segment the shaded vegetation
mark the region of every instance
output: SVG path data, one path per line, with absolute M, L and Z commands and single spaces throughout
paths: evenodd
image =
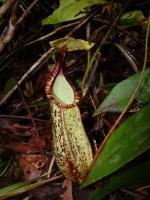
M 140 200 L 150 198 L 150 175 L 149 171 L 150 165 L 150 137 L 149 111 L 150 91 L 150 69 L 150 49 L 149 45 L 150 27 L 150 0 L 141 1 L 135 0 L 122 1 L 104 0 L 89 1 L 85 0 L 62 0 L 58 1 L 38 0 L 2 0 L 0 4 L 0 51 L 1 55 L 0 64 L 0 199 L 22 199 L 27 198 L 32 200 L 37 199 L 86 199 L 97 200 L 101 199 Z M 86 132 L 92 146 L 94 158 L 86 178 L 81 186 L 66 179 L 59 171 L 53 155 L 52 136 L 52 122 L 49 109 L 49 102 L 45 93 L 45 86 L 48 78 L 53 72 L 59 51 L 63 47 L 68 49 L 65 61 L 64 71 L 66 76 L 76 87 L 80 95 L 79 107 Z

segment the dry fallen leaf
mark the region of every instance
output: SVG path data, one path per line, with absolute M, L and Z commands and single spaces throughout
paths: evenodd
M 22 170 L 23 170 L 24 178 L 25 179 L 27 180 L 30 179 L 39 177 L 42 173 L 47 171 L 49 165 L 49 161 L 48 157 L 44 155 L 34 154 L 30 154 L 26 155 L 20 155 L 18 159 L 19 164 Z
M 13 152 L 21 154 L 42 153 L 43 153 L 46 148 L 45 140 L 39 137 L 37 138 L 33 137 L 28 143 L 18 142 L 11 143 L 10 146 L 9 146 L 12 151 L 13 149 Z
M 65 179 L 62 186 L 64 188 L 66 188 L 66 190 L 61 196 L 62 199 L 65 200 L 73 200 L 72 190 L 73 192 L 72 185 L 72 181 L 68 179 Z
M 77 39 L 76 39 L 72 37 L 63 37 L 65 38 L 60 38 L 56 40 L 50 42 L 50 45 L 55 48 L 61 48 L 66 47 L 68 51 L 83 50 L 88 50 L 94 46 L 94 43 L 86 41 L 87 40 Z

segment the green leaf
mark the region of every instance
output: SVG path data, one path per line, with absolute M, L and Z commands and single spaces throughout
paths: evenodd
M 141 72 L 140 72 L 138 73 L 137 73 L 124 80 L 116 85 L 109 94 L 103 101 L 101 105 L 95 110 L 94 115 L 94 116 L 100 113 L 105 112 L 119 112 L 123 111 L 129 100 L 137 85 L 137 83 L 141 74 Z M 149 101 L 150 99 L 150 70 L 149 68 L 145 71 L 143 80 L 142 82 L 137 96 L 136 99 L 138 103 L 144 103 Z
M 6 95 L 14 86 L 16 84 L 14 78 L 10 78 L 6 83 L 3 91 L 3 94 Z
M 91 43 L 87 41 L 80 39 L 76 39 L 72 37 L 63 37 L 65 38 L 61 38 L 50 42 L 50 45 L 55 48 L 59 48 L 66 47 L 68 51 L 83 50 L 88 50 L 93 47 L 94 43 Z
M 131 186 L 133 187 L 137 187 L 148 184 L 150 183 L 150 160 L 148 160 L 143 163 L 123 169 L 119 170 L 118 172 L 111 175 L 107 183 L 103 188 L 99 188 L 91 192 L 90 197 L 91 200 L 99 200 L 103 198 L 107 195 L 119 189 L 124 188 Z
M 59 8 L 56 9 L 53 13 L 53 14 L 44 19 L 42 22 L 43 25 L 50 24 L 57 24 L 63 22 L 77 19 L 82 17 L 85 16 L 85 12 L 84 14 L 83 12 L 79 14 L 79 12 L 83 11 L 83 9 L 88 7 L 91 6 L 98 4 L 103 4 L 107 1 L 105 0 L 60 0 L 60 4 Z
M 109 175 L 117 170 L 130 161 L 150 148 L 150 125 L 149 121 L 150 105 L 147 105 L 142 109 L 138 112 L 133 115 L 129 118 L 117 129 L 111 134 L 104 146 L 93 165 L 89 174 L 82 185 L 82 187 L 84 187 L 101 179 Z
M 142 12 L 143 11 L 137 10 L 133 11 L 127 12 L 122 15 L 117 23 L 117 24 L 122 25 L 133 26 L 140 25 L 145 18 Z
M 33 182 L 33 180 L 27 180 L 29 181 L 19 182 L 21 183 L 16 183 L 14 184 L 1 189 L 0 190 L 0 198 L 2 198 L 3 196 L 3 199 L 6 194 L 7 196 L 9 192 L 17 190 L 20 188 L 21 188 Z
M 111 90 L 118 84 L 114 82 L 115 83 L 109 83 L 102 86 L 102 89 L 108 92 L 108 93 L 112 91 Z
M 21 194 L 30 190 L 38 187 L 45 184 L 50 182 L 56 179 L 55 177 L 53 178 L 52 178 L 38 182 L 34 183 L 33 182 L 39 179 L 33 179 L 18 183 L 14 184 L 10 186 L 5 187 L 5 188 L 0 189 L 0 199 L 5 199 L 9 197 L 15 196 L 19 194 Z

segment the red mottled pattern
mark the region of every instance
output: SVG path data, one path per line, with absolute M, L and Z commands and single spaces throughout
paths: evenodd
M 80 183 L 84 180 L 86 174 L 89 166 L 93 158 L 92 155 L 92 151 L 91 146 L 84 129 L 81 118 L 80 112 L 76 104 L 79 102 L 79 96 L 77 91 L 75 87 L 68 81 L 73 89 L 74 93 L 74 99 L 73 104 L 63 105 L 59 102 L 52 96 L 52 92 L 53 84 L 56 78 L 60 71 L 62 66 L 59 65 L 63 64 L 59 61 L 57 63 L 52 75 L 47 82 L 45 90 L 48 97 L 50 101 L 51 115 L 52 121 L 53 143 L 53 147 L 56 160 L 58 166 L 60 170 L 65 176 L 74 181 Z M 63 91 L 66 92 L 68 91 Z

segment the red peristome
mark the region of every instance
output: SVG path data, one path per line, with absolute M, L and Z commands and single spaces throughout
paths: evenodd
M 53 98 L 52 97 L 52 92 L 51 88 L 52 90 L 52 85 L 55 79 L 59 72 L 60 68 L 60 64 L 61 63 L 57 62 L 55 67 L 52 73 L 52 76 L 51 74 L 47 81 L 45 89 L 46 94 L 49 99 Z
M 63 108 L 70 108 L 76 105 L 77 105 L 77 102 L 78 104 L 80 98 L 78 93 L 76 89 L 73 84 L 69 81 L 67 80 L 70 84 L 74 92 L 74 97 L 75 95 L 74 102 L 72 104 L 64 105 L 63 105 L 60 103 L 55 99 L 54 98 L 52 94 L 52 90 L 53 84 L 58 74 L 61 75 L 59 74 L 60 72 L 62 76 L 63 74 L 64 76 L 62 69 L 62 65 L 61 67 L 62 62 L 59 60 L 56 64 L 56 65 L 53 71 L 51 76 L 48 79 L 46 85 L 45 90 L 47 97 L 57 105 Z M 66 92 L 68 91 L 63 91 Z

